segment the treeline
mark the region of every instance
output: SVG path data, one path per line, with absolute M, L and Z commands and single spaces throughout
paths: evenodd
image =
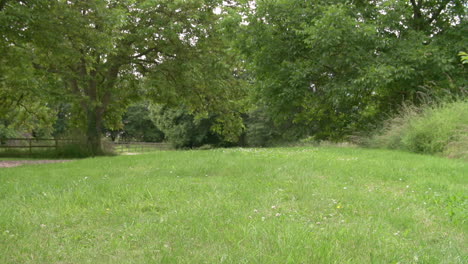
M 371 134 L 405 105 L 419 106 L 432 102 L 463 100 L 467 94 L 466 64 L 461 63 L 459 53 L 468 50 L 467 0 L 432 0 L 332 1 L 318 0 L 232 1 L 210 0 L 174 1 L 164 0 L 65 1 L 45 0 L 2 0 L 0 7 L 0 137 L 8 137 L 15 134 L 58 135 L 76 134 L 85 135 L 89 150 L 98 155 L 101 151 L 101 139 L 105 136 L 115 139 L 154 141 L 166 140 L 178 147 L 195 147 L 206 144 L 222 146 L 240 145 L 263 146 L 305 138 L 338 141 Z

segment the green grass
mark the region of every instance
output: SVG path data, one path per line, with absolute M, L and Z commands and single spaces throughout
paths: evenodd
M 468 100 L 460 100 L 460 101 L 423 106 L 419 108 L 408 106 L 404 107 L 399 115 L 387 121 L 384 128 L 367 142 L 370 146 L 404 150 L 418 153 L 437 154 L 455 158 L 460 158 L 468 160 Z
M 222 149 L 203 151 L 178 151 L 158 152 L 135 156 L 106 157 L 80 160 L 62 164 L 40 165 L 0 169 L 0 263 L 468 263 L 467 216 L 468 162 L 392 151 L 326 147 L 322 148 L 232 149 Z

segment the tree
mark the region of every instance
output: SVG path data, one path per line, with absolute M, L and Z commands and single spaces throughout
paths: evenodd
M 39 130 L 48 135 L 52 130 L 52 125 L 55 119 L 55 115 L 56 111 L 53 106 L 54 102 L 46 100 L 44 93 L 39 93 L 37 89 L 42 88 L 40 81 L 42 79 L 36 75 L 32 64 L 27 49 L 14 44 L 27 37 L 23 34 L 15 34 L 21 32 L 20 19 L 15 15 L 17 11 L 3 12 L 9 3 L 13 1 L 2 0 L 0 3 L 0 111 L 0 137 L 8 137 L 21 136 L 21 134 L 38 134 Z
M 176 148 L 191 148 L 200 146 L 207 143 L 207 139 L 210 135 L 211 120 L 208 118 L 199 118 L 197 119 L 182 107 L 176 108 L 171 108 L 166 106 L 156 105 L 151 107 L 151 112 L 150 116 L 155 125 L 164 133 L 166 140 L 172 144 Z
M 460 95 L 466 91 L 465 69 L 457 63 L 457 50 L 463 50 L 467 42 L 466 2 L 461 0 L 447 1 L 428 0 L 408 1 L 322 1 L 279 0 L 275 1 L 257 1 L 254 9 L 249 3 L 240 11 L 248 17 L 236 33 L 239 39 L 237 46 L 242 52 L 255 81 L 256 96 L 276 123 L 289 124 L 300 133 L 313 134 L 316 138 L 341 139 L 344 135 L 371 128 L 386 115 L 397 110 L 405 100 L 418 105 L 425 100 L 448 95 Z
M 222 41 L 218 40 L 215 34 L 220 17 L 212 11 L 223 1 L 213 0 L 173 1 L 165 0 L 118 0 L 103 1 L 97 0 L 81 1 L 25 0 L 23 1 L 2 1 L 0 14 L 2 22 L 10 26 L 2 27 L 2 37 L 9 40 L 8 45 L 24 51 L 24 56 L 33 67 L 35 74 L 42 77 L 41 83 L 47 83 L 49 91 L 47 96 L 60 96 L 61 100 L 73 103 L 77 119 L 82 120 L 81 126 L 85 131 L 89 148 L 92 153 L 97 154 L 101 152 L 101 134 L 105 119 L 107 124 L 119 124 L 119 118 L 130 103 L 142 95 L 151 96 L 154 100 L 178 104 L 183 101 L 193 109 L 202 109 L 204 105 L 219 109 L 226 109 L 225 105 L 217 106 L 213 98 L 229 96 L 226 92 L 230 86 L 229 78 L 223 79 L 229 71 L 229 66 L 224 64 L 222 50 Z M 214 69 L 219 71 L 220 75 L 207 72 Z M 236 114 L 230 111 L 232 121 L 236 119 Z M 8 34 L 15 36 L 10 41 Z M 211 80 L 203 79 L 209 76 Z
M 150 111 L 148 103 L 139 103 L 130 106 L 126 111 L 122 119 L 123 123 L 123 128 L 117 131 L 121 138 L 127 141 L 157 142 L 162 142 L 164 139 L 164 133 L 157 127 L 156 127 L 151 119 Z M 113 131 L 109 132 L 112 133 Z

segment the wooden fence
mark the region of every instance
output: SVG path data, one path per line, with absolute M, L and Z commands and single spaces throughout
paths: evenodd
M 27 153 L 32 154 L 34 150 L 39 150 L 50 149 L 57 150 L 61 147 L 65 146 L 69 144 L 82 144 L 83 142 L 79 140 L 75 139 L 61 139 L 39 138 L 9 138 L 7 139 L 0 139 L 0 151 L 18 150 Z M 111 148 L 115 151 L 119 153 L 130 152 L 145 152 L 161 150 L 169 150 L 173 147 L 168 143 L 160 143 L 138 142 L 103 142 L 105 148 Z
M 167 143 L 160 143 L 140 142 L 116 142 L 112 143 L 116 152 L 122 153 L 145 152 L 163 150 L 171 150 L 172 148 L 171 144 Z
M 80 142 L 75 139 L 62 139 L 56 138 L 52 139 L 48 138 L 9 138 L 7 139 L 0 139 L 0 150 L 12 150 L 14 149 L 19 150 L 23 150 L 32 153 L 34 149 L 53 149 L 57 150 L 60 147 L 68 144 Z

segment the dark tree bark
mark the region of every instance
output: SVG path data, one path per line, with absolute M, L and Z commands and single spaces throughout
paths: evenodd
M 413 10 L 413 28 L 418 31 L 422 31 L 428 29 L 435 20 L 436 22 L 442 12 L 447 6 L 449 2 L 450 1 L 441 1 L 441 2 L 437 8 L 432 9 L 424 14 L 423 11 L 424 10 L 423 5 L 423 0 L 419 0 L 417 3 L 416 0 L 410 0 Z
M 2 11 L 6 5 L 7 1 L 8 0 L 0 0 L 0 11 Z
M 96 109 L 90 108 L 87 112 L 87 130 L 86 132 L 88 149 L 93 156 L 102 155 L 104 151 L 103 152 L 101 137 L 102 139 L 102 124 L 103 118 Z
M 413 9 L 413 19 L 414 29 L 419 31 L 423 29 L 425 22 L 425 20 L 423 16 L 421 11 L 421 7 L 422 1 L 419 1 L 417 4 L 415 0 L 411 0 L 411 2 Z

